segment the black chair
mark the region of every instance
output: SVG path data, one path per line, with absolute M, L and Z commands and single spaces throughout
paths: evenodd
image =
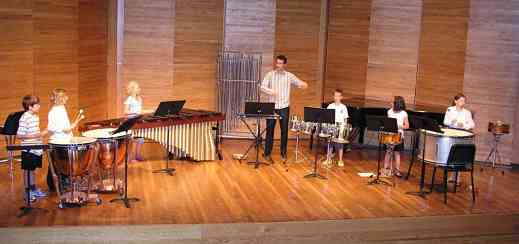
M 5 136 L 6 146 L 13 144 L 15 144 L 17 131 L 18 131 L 19 121 L 24 112 L 25 111 L 17 111 L 19 112 L 14 112 L 8 115 L 8 116 L 5 121 L 4 125 L 0 131 L 0 135 L 1 135 Z M 7 162 L 9 163 L 9 172 L 12 174 L 14 167 L 13 168 L 14 153 L 13 151 L 7 150 L 8 154 Z
M 434 168 L 431 183 L 431 192 L 434 188 L 434 184 L 436 169 L 441 167 L 444 171 L 443 180 L 444 202 L 446 205 L 447 201 L 447 193 L 448 189 L 447 186 L 448 172 L 455 172 L 454 193 L 456 192 L 457 188 L 457 180 L 459 172 L 470 172 L 471 176 L 472 199 L 475 203 L 475 199 L 474 172 L 474 165 L 475 153 L 476 149 L 474 144 L 454 144 L 451 148 L 446 165 L 435 165 Z

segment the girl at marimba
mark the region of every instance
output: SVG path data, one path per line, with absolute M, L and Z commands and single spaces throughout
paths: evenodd
M 126 88 L 127 94 L 128 96 L 124 103 L 125 107 L 124 111 L 126 116 L 130 117 L 137 116 L 142 113 L 142 105 L 143 101 L 140 94 L 141 90 L 138 82 L 134 81 L 130 81 Z M 144 160 L 141 154 L 141 150 L 144 140 L 142 137 L 136 137 L 134 141 L 135 148 L 134 150 L 135 156 L 135 160 L 140 161 Z
M 387 113 L 389 118 L 394 118 L 397 120 L 398 132 L 401 138 L 401 142 L 395 146 L 393 151 L 395 160 L 394 161 L 394 175 L 398 177 L 402 177 L 402 173 L 400 171 L 400 162 L 401 160 L 400 153 L 404 148 L 404 130 L 409 128 L 408 114 L 405 110 L 405 101 L 403 97 L 399 96 L 395 96 L 393 104 L 391 109 L 389 109 Z M 386 151 L 384 165 L 384 170 L 383 174 L 387 176 L 391 175 L 391 169 L 390 160 L 392 155 L 390 151 Z

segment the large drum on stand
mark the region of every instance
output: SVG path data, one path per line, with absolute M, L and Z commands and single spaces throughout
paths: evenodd
M 113 134 L 111 133 L 117 129 L 114 128 L 105 128 L 101 129 L 96 129 L 83 132 L 84 137 L 96 138 L 99 150 L 96 162 L 97 162 L 97 176 L 96 189 L 100 192 L 112 192 L 117 191 L 122 192 L 123 188 L 122 179 L 122 171 L 121 169 L 124 164 L 124 159 L 126 151 L 126 140 L 128 140 L 130 135 L 123 132 Z
M 50 165 L 59 198 L 59 207 L 63 208 L 70 205 L 79 206 L 86 204 L 90 199 L 94 199 L 98 205 L 101 201 L 96 194 L 90 194 L 91 188 L 91 177 L 95 159 L 97 155 L 97 146 L 95 138 L 79 137 L 73 137 L 69 139 L 50 140 L 48 152 Z
M 423 159 L 423 155 L 424 139 L 425 141 L 425 161 L 439 165 L 446 165 L 447 163 L 451 147 L 455 144 L 474 144 L 474 133 L 467 131 L 458 129 L 446 128 L 442 128 L 442 133 L 435 132 L 426 130 L 421 132 L 419 146 L 419 151 L 418 158 Z

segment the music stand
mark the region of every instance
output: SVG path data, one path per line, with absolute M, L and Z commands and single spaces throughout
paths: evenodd
M 153 116 L 158 117 L 166 117 L 171 115 L 175 115 L 179 113 L 183 107 L 186 101 L 184 100 L 180 100 L 176 101 L 164 101 L 160 102 Z
M 132 197 L 133 198 L 128 198 L 128 155 L 129 141 L 131 137 L 131 133 L 129 133 L 129 131 L 141 117 L 139 114 L 139 116 L 133 117 L 128 119 L 121 124 L 117 129 L 110 133 L 112 134 L 116 134 L 121 132 L 125 132 L 126 136 L 125 144 L 126 144 L 125 154 L 124 173 L 124 191 L 123 196 L 110 200 L 110 202 L 122 201 L 126 207 L 126 208 L 130 208 L 130 201 L 139 201 L 140 199 Z
M 254 142 L 249 146 L 243 155 L 239 160 L 240 161 L 247 156 L 252 147 L 255 147 L 256 151 L 256 156 L 254 161 L 249 161 L 248 164 L 254 164 L 256 169 L 259 168 L 260 164 L 269 165 L 271 164 L 266 163 L 259 160 L 259 152 L 262 142 L 262 135 L 265 133 L 266 129 L 261 130 L 260 121 L 262 119 L 273 119 L 277 118 L 274 112 L 275 110 L 275 103 L 250 102 L 245 102 L 245 112 L 240 118 L 246 126 L 254 138 Z M 249 125 L 245 119 L 248 118 L 256 118 L 256 130 L 254 131 Z
M 407 192 L 406 194 L 418 196 L 422 198 L 426 198 L 427 194 L 431 193 L 429 192 L 424 191 L 425 183 L 425 177 L 426 161 L 425 157 L 426 145 L 426 133 L 427 131 L 431 131 L 439 133 L 443 133 L 443 132 L 435 120 L 431 119 L 432 118 L 423 117 L 422 120 L 422 127 L 421 131 L 420 136 L 423 136 L 422 156 L 422 160 L 421 171 L 420 180 L 419 191 L 417 192 Z
M 395 185 L 380 179 L 381 155 L 382 148 L 381 137 L 381 132 L 398 133 L 398 127 L 397 122 L 395 118 L 389 118 L 385 116 L 366 116 L 367 126 L 368 130 L 376 131 L 378 134 L 378 152 L 377 169 L 376 178 L 367 183 L 370 185 L 375 184 L 383 184 L 391 186 Z
M 420 131 L 423 127 L 424 121 L 423 123 L 424 117 L 417 116 L 413 115 L 409 115 L 409 129 L 415 132 L 414 133 L 414 134 L 412 142 L 412 146 L 411 159 L 407 173 L 405 178 L 407 181 L 409 177 L 416 158 L 416 149 L 417 149 L 420 136 Z
M 173 115 L 177 115 L 183 107 L 186 101 L 184 100 L 177 101 L 161 101 L 154 114 L 154 117 L 169 117 Z M 168 174 L 172 176 L 176 169 L 169 167 L 170 156 L 171 146 L 171 126 L 167 126 L 166 129 L 166 167 L 162 169 L 154 170 L 153 173 L 164 173 Z
M 316 135 L 320 128 L 322 123 L 335 124 L 335 110 L 331 109 L 307 107 L 304 107 L 304 121 L 307 122 L 317 123 L 318 127 L 316 130 Z M 320 142 L 320 138 L 321 137 L 317 136 L 317 145 L 315 151 L 314 167 L 312 172 L 304 176 L 304 178 L 308 178 L 313 177 L 321 179 L 327 179 L 326 177 L 318 173 L 318 167 L 317 167 L 319 156 Z

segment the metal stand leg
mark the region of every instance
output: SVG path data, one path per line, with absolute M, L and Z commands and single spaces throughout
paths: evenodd
M 133 197 L 129 198 L 128 195 L 128 150 L 129 142 L 128 144 L 129 138 L 127 138 L 126 143 L 125 160 L 124 179 L 124 193 L 122 197 L 117 198 L 110 200 L 111 203 L 119 201 L 122 201 L 124 204 L 126 208 L 130 208 L 130 202 L 133 201 L 139 201 L 140 199 Z
M 289 160 L 289 162 L 298 163 L 306 162 L 309 161 L 307 157 L 305 155 L 302 148 L 301 149 L 299 145 L 300 141 L 300 131 L 297 131 L 296 138 L 296 142 L 295 151 L 293 159 Z M 300 156 L 301 158 L 298 157 Z
M 170 140 L 171 136 L 170 134 L 171 126 L 168 126 L 167 128 L 167 132 L 166 158 L 166 167 L 162 169 L 152 171 L 154 172 L 152 173 L 165 173 L 171 176 L 173 176 L 173 174 L 176 170 L 174 168 L 170 168 L 169 165 L 169 160 L 170 162 L 169 155 L 169 154 L 171 150 L 171 144 Z M 126 162 L 128 159 L 128 152 L 127 154 L 128 148 L 128 144 L 127 142 L 126 155 Z
M 385 181 L 380 178 L 381 158 L 381 147 L 379 142 L 378 156 L 377 169 L 377 173 L 375 179 L 372 180 L 368 182 L 368 185 L 380 184 L 389 185 L 387 186 L 392 186 L 395 185 L 390 183 L 386 181 Z M 379 141 L 380 143 L 380 140 Z
M 27 186 L 25 189 L 25 206 L 21 207 L 20 208 L 21 212 L 16 216 L 19 218 L 20 218 L 32 212 L 33 210 L 45 212 L 48 212 L 48 210 L 36 207 L 31 206 L 30 188 L 31 184 L 30 175 L 30 171 L 28 170 L 24 170 L 26 171 L 25 174 L 27 181 Z
M 313 171 L 303 177 L 306 178 L 317 178 L 326 180 L 327 178 L 324 176 L 318 173 L 318 161 L 320 145 L 320 140 L 318 136 L 317 138 L 317 144 L 315 149 L 315 153 L 314 166 Z

